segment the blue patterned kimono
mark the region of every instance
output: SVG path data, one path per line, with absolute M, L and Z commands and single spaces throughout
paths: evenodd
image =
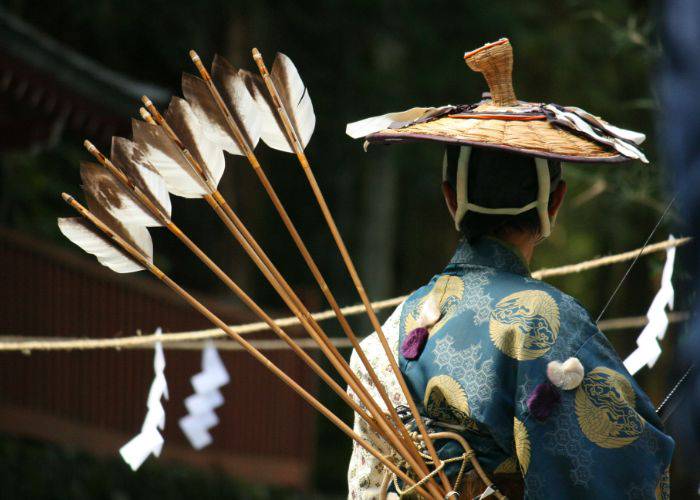
M 473 244 L 462 241 L 446 269 L 409 297 L 401 313 L 399 346 L 418 323 L 422 306 L 434 293 L 442 316 L 429 330 L 429 337 L 418 358 L 410 361 L 400 356 L 399 361 L 414 398 L 424 415 L 458 429 L 471 445 L 487 474 L 521 472 L 524 478 L 526 498 L 541 499 L 634 499 L 669 498 L 669 470 L 674 441 L 663 432 L 652 403 L 625 369 L 618 355 L 579 302 L 546 283 L 532 278 L 517 252 L 495 239 L 484 238 Z M 561 394 L 548 417 L 540 420 L 530 414 L 528 399 L 539 384 L 548 384 L 547 365 L 552 360 L 561 361 L 577 356 L 585 369 L 582 384 L 571 390 L 554 389 Z M 441 458 L 462 454 L 454 442 L 437 442 Z M 456 464 L 446 470 L 455 475 Z

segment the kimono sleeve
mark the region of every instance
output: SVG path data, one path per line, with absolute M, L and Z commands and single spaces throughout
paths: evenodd
M 624 367 L 620 359 L 603 334 L 591 324 L 593 332 L 573 355 L 580 360 L 584 368 L 584 376 L 580 385 L 572 390 L 558 390 L 560 397 L 547 418 L 537 413 L 540 419 L 531 414 L 527 404 L 516 405 L 513 434 L 515 451 L 525 483 L 526 499 L 553 498 L 615 498 L 646 499 L 669 498 L 669 468 L 674 446 L 672 438 L 665 434 L 651 402 Z M 528 374 L 534 380 L 547 384 L 546 366 L 545 362 L 532 364 Z M 532 393 L 519 395 L 520 400 L 525 402 Z
M 348 499 L 352 500 L 379 497 L 378 493 L 386 471 L 384 465 L 355 441 L 353 439 L 353 446 L 347 474 L 348 484 Z M 371 365 L 377 374 L 391 400 L 398 406 L 406 403 L 400 388 L 394 376 L 387 358 L 376 333 L 372 333 L 360 343 Z M 371 444 L 382 454 L 389 455 L 392 449 L 382 436 L 373 431 L 369 426 L 356 412 L 354 418 L 354 431 Z M 353 351 L 350 361 L 351 368 L 363 384 L 367 387 L 372 398 L 384 409 L 384 404 L 366 369 L 363 365 L 357 353 Z M 399 321 L 403 302 L 387 320 L 382 328 L 393 351 L 395 358 L 398 349 Z M 360 406 L 364 407 L 355 393 L 348 387 L 348 393 Z

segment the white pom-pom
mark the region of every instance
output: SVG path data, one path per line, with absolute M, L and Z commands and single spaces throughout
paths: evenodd
M 422 306 L 418 322 L 419 326 L 425 328 L 431 327 L 439 321 L 442 313 L 441 313 L 438 296 L 435 294 L 430 294 Z
M 584 369 L 579 359 L 575 357 L 570 357 L 563 363 L 556 361 L 551 361 L 547 366 L 547 376 L 551 383 L 564 390 L 570 390 L 579 386 L 584 376 Z

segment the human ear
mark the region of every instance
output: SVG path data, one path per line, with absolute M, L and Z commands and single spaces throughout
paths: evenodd
M 555 218 L 562 204 L 568 188 L 566 183 L 562 178 L 551 195 L 551 202 L 548 209 L 548 213 L 551 219 Z

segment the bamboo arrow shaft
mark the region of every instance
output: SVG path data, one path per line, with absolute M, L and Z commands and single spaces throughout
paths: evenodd
M 267 193 L 310 270 L 327 300 L 337 317 L 344 331 L 350 340 L 386 406 L 390 416 L 404 441 L 408 442 L 413 461 L 418 465 L 417 469 L 427 475 L 428 469 L 400 419 L 384 387 L 362 349 L 357 338 L 342 312 L 320 271 L 278 197 L 257 159 L 252 149 L 248 144 L 223 101 L 208 72 L 195 52 L 190 50 L 190 56 L 208 87 L 216 104 L 222 113 L 232 135 L 247 158 Z M 331 348 L 337 352 L 337 356 L 344 360 L 333 344 Z
M 229 224 L 234 224 L 229 229 L 251 258 L 265 275 L 268 270 L 272 277 L 266 276 L 271 283 L 277 282 L 281 288 L 278 292 L 285 295 L 291 302 L 293 307 L 302 315 L 324 342 L 330 350 L 329 352 L 348 372 L 356 385 L 361 383 L 352 371 L 342 355 L 323 331 L 320 326 L 280 272 L 275 266 L 250 232 L 223 197 L 218 190 L 213 193 L 214 198 L 226 215 Z
M 436 467 L 440 466 L 441 462 L 422 420 L 420 414 L 381 327 L 362 282 L 349 254 L 325 199 L 312 171 L 300 140 L 282 103 L 278 92 L 270 76 L 261 54 L 257 49 L 253 49 L 252 54 L 276 107 L 277 113 L 282 122 L 287 137 L 299 161 L 341 255 L 352 280 L 363 303 L 372 325 L 375 330 L 397 380 L 405 397 L 430 456 Z M 439 476 L 446 491 L 451 491 L 451 486 L 444 470 L 439 470 Z
M 343 314 L 327 284 L 306 247 L 259 163 L 252 149 L 238 127 L 215 86 L 208 72 L 195 52 L 190 50 L 190 56 L 210 91 L 215 102 L 222 113 L 232 135 L 247 158 L 265 189 L 308 266 L 327 300 L 340 322 L 341 326 L 358 354 L 387 409 L 401 438 L 408 446 L 411 465 L 422 474 L 428 474 L 428 468 L 400 419 L 384 387 L 362 349 L 357 338 Z M 337 352 L 337 356 L 344 360 L 333 344 L 330 348 Z M 434 492 L 435 487 L 430 481 L 427 486 Z M 350 370 L 352 376 L 356 375 Z
M 316 331 L 335 360 L 330 362 L 343 365 L 343 369 L 340 373 L 346 372 L 345 379 L 353 390 L 378 420 L 383 419 L 381 410 L 363 386 L 357 375 L 353 372 L 338 349 L 323 332 L 321 328 L 257 243 L 220 194 L 216 186 L 211 182 L 205 165 L 201 165 L 193 158 L 177 135 L 150 100 L 144 96 L 142 101 L 155 120 L 166 132 L 180 150 L 197 177 L 203 179 L 209 190 L 224 209 L 229 217 L 243 234 L 254 250 L 264 261 L 265 266 L 269 269 L 299 310 Z M 306 261 L 310 266 L 323 292 L 331 298 L 331 304 L 341 320 L 341 325 L 354 336 L 338 305 L 300 237 L 255 156 L 217 91 L 209 75 L 196 54 L 193 58 L 213 96 L 219 97 L 215 101 L 222 112 L 235 139 L 253 166 L 255 171 L 295 240 L 301 245 L 302 253 Z M 391 414 L 396 413 L 387 395 L 384 401 Z M 234 233 L 235 237 L 244 247 L 254 261 L 257 260 Z M 395 422 L 396 428 L 404 428 L 396 414 Z M 413 452 L 413 445 L 408 445 L 415 459 L 419 457 L 417 450 Z M 382 387 L 377 378 L 372 381 L 383 391 Z M 412 442 L 404 429 L 403 439 Z M 273 286 L 279 292 L 275 283 L 270 281 Z M 363 351 L 361 358 L 366 362 Z M 262 272 L 266 272 L 262 267 L 258 266 Z M 317 338 L 309 332 L 313 339 Z M 388 431 L 394 432 L 393 428 Z M 328 355 L 324 349 L 324 354 Z
M 137 198 L 138 202 L 144 206 L 201 261 L 247 306 L 262 320 L 318 375 L 355 411 L 359 411 L 361 416 L 373 427 L 377 425 L 375 421 L 367 415 L 337 382 L 300 347 L 274 321 L 258 304 L 254 301 L 180 229 L 177 225 L 152 202 L 148 196 L 131 182 L 127 175 L 118 168 L 93 145 L 89 141 L 85 141 L 85 145 L 89 152 L 128 190 Z M 226 217 L 211 196 L 205 196 L 207 200 L 221 218 Z
M 356 376 L 345 362 L 344 358 L 340 357 L 341 363 L 334 359 L 333 352 L 338 353 L 337 348 L 324 333 L 314 318 L 297 297 L 297 301 L 301 306 L 301 311 L 282 284 L 289 286 L 281 275 L 276 279 L 272 269 L 279 273 L 264 252 L 233 211 L 231 211 L 231 219 L 227 219 L 220 206 L 211 206 L 261 271 L 318 345 L 326 356 L 343 378 L 358 396 L 362 403 L 368 408 L 374 419 L 370 422 L 363 412 L 358 414 L 372 426 L 380 428 L 378 433 L 384 437 L 396 451 L 415 467 L 416 464 L 407 445 L 387 422 L 380 408 Z M 242 234 L 241 229 L 246 231 L 249 240 Z M 210 204 L 215 201 L 208 197 Z M 291 296 L 296 296 L 290 289 Z
M 412 443 L 407 445 L 396 432 L 396 428 L 389 426 L 380 408 L 351 369 L 336 347 L 330 340 L 264 252 L 209 179 L 206 166 L 199 164 L 191 155 L 164 118 L 148 98 L 144 97 L 142 101 L 150 114 L 142 112 L 144 119 L 155 122 L 162 127 L 180 150 L 196 177 L 204 182 L 206 188 L 213 194 L 204 197 L 244 249 L 309 334 L 317 343 L 323 352 L 343 379 L 353 390 L 374 418 L 368 421 L 365 411 L 358 414 L 372 426 L 378 426 L 391 445 L 415 467 L 419 465 L 414 457 L 417 453 Z M 225 216 L 217 209 L 217 203 L 227 211 Z M 342 398 L 347 401 L 349 397 L 343 390 Z M 350 405 L 355 409 L 357 405 Z
M 270 270 L 264 264 L 258 255 L 257 255 L 236 226 L 231 221 L 221 207 L 212 196 L 206 195 L 205 199 L 245 250 L 283 300 L 293 313 L 299 320 L 301 324 L 320 347 L 322 351 L 331 362 L 339 373 L 343 375 L 343 367 L 332 360 L 332 354 L 324 341 L 309 322 L 307 316 L 299 310 L 289 296 L 275 279 Z M 359 407 L 338 384 L 333 381 L 332 386 L 336 393 L 337 393 L 354 408 Z M 363 417 L 371 426 L 375 426 L 380 425 L 374 418 L 369 418 L 364 411 L 362 413 Z M 292 341 L 296 349 L 307 354 Z M 329 377 L 320 367 L 317 368 L 324 373 L 324 377 Z M 347 375 L 342 378 L 347 381 Z M 319 366 L 315 362 L 314 366 Z M 364 405 L 365 401 L 361 399 Z
M 386 407 L 390 417 L 394 422 L 395 427 L 400 432 L 404 442 L 408 443 L 408 448 L 417 469 L 427 475 L 428 469 L 396 411 L 390 398 L 377 374 L 363 350 L 359 340 L 352 330 L 341 309 L 309 251 L 288 215 L 262 168 L 254 168 L 256 173 L 265 188 L 305 261 L 331 308 L 334 312 L 346 334 L 358 355 Z M 336 346 L 331 344 L 331 348 L 336 351 L 341 358 Z M 375 331 L 379 331 L 375 325 Z M 351 369 L 350 374 L 354 375 Z
M 281 275 L 218 191 L 216 187 L 209 179 L 206 166 L 199 164 L 189 152 L 177 135 L 157 109 L 147 97 L 143 97 L 142 101 L 150 114 L 141 113 L 145 120 L 154 121 L 159 124 L 181 152 L 195 177 L 203 182 L 205 187 L 211 194 L 204 197 L 210 204 L 214 208 L 210 201 L 213 197 L 226 211 L 227 218 L 217 213 L 224 223 L 251 258 L 308 332 L 344 379 L 373 414 L 376 421 L 381 425 L 384 419 L 381 410 L 365 390 L 357 377 L 347 364 L 343 357 Z M 242 232 L 246 238 L 240 237 Z M 260 257 L 264 259 L 261 265 Z M 233 221 L 234 227 L 230 226 Z
M 343 377 L 362 402 L 374 416 L 373 424 L 379 426 L 383 432 L 378 432 L 414 467 L 419 466 L 411 452 L 413 444 L 407 445 L 396 432 L 396 428 L 392 428 L 386 421 L 381 409 L 341 356 L 337 348 L 325 334 L 311 314 L 301 302 L 275 267 L 240 220 L 217 191 L 214 195 L 219 197 L 224 207 L 228 207 L 230 211 L 230 219 L 226 220 L 213 205 L 212 207 L 220 216 L 231 232 L 282 298 L 290 309 L 305 327 L 310 321 L 310 326 L 314 331 L 307 330 L 336 369 L 342 376 L 344 369 L 347 376 Z M 337 365 L 332 358 L 333 353 L 337 353 L 342 367 Z M 234 227 L 229 226 L 233 223 Z
M 187 302 L 217 327 L 222 329 L 226 334 L 241 345 L 248 353 L 298 394 L 309 404 L 327 418 L 343 432 L 357 442 L 371 454 L 404 480 L 412 484 L 417 483 L 373 447 L 319 401 L 228 325 L 152 263 L 139 251 L 119 236 L 72 197 L 64 192 L 63 196 L 64 200 L 108 237 L 123 250 Z M 422 494 L 427 493 L 421 488 Z
M 337 363 L 343 365 L 343 370 L 338 369 L 341 374 L 346 373 L 343 379 L 352 378 L 348 383 L 368 407 L 377 407 L 377 417 L 381 412 L 368 394 L 363 398 L 360 381 L 349 367 L 340 353 L 323 332 L 320 327 L 291 288 L 270 261 L 249 232 L 238 218 L 215 186 L 209 179 L 206 166 L 199 164 L 189 152 L 177 135 L 157 109 L 148 98 L 144 96 L 142 100 L 157 124 L 161 126 L 182 153 L 196 178 L 201 179 L 207 189 L 216 200 L 224 209 L 230 221 L 222 218 L 227 227 L 257 265 L 288 306 L 290 299 L 294 305 L 289 307 L 304 326 L 311 324 L 318 336 L 309 330 L 310 335 L 318 342 L 320 337 L 323 342 L 318 344 L 337 369 Z M 264 267 L 260 265 L 258 254 L 264 259 Z M 273 273 L 274 280 L 268 276 L 268 270 Z M 285 292 L 281 292 L 275 279 L 282 287 Z M 239 231 L 246 236 L 242 241 Z M 230 226 L 231 220 L 235 224 L 235 229 Z M 253 251 L 248 245 L 253 245 Z

